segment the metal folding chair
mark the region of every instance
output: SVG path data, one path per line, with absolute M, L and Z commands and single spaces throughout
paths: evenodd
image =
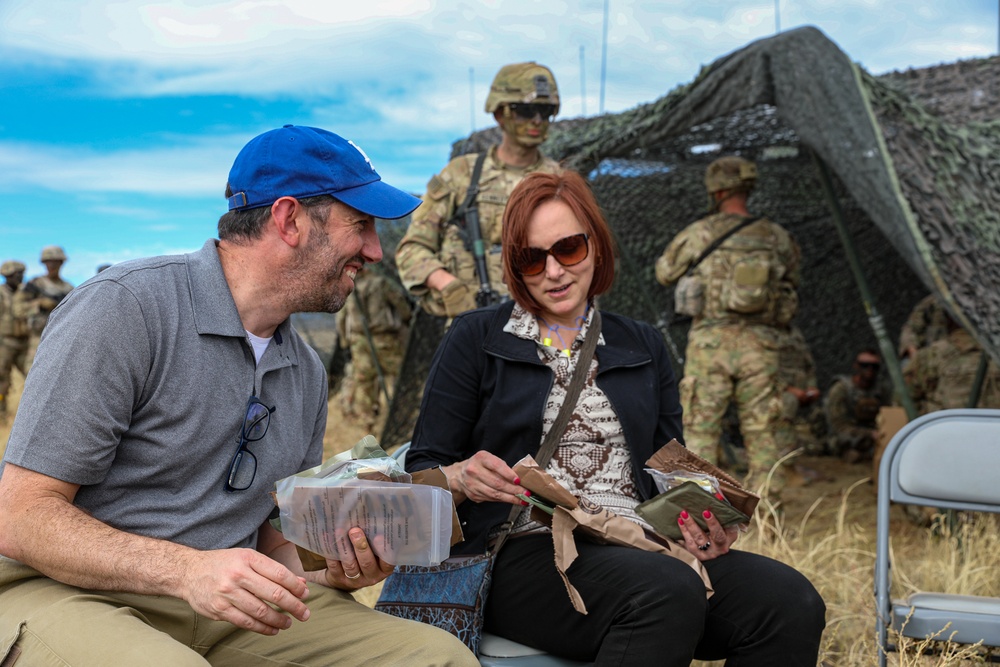
M 891 575 L 889 559 L 890 503 L 930 506 L 958 511 L 1000 513 L 1000 410 L 972 409 L 955 409 L 935 412 L 921 417 L 903 427 L 892 439 L 885 450 L 879 470 L 875 580 L 879 666 L 885 667 L 888 653 L 897 647 L 888 644 L 888 631 L 890 627 L 902 636 L 919 640 L 935 635 L 958 644 L 973 644 L 982 641 L 984 646 L 1000 647 L 1000 598 L 921 591 L 902 599 L 890 599 Z

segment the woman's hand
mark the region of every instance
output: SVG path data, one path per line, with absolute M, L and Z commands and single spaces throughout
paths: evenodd
M 678 524 L 684 537 L 683 542 L 686 549 L 701 561 L 706 561 L 728 553 L 731 545 L 735 542 L 739 535 L 738 525 L 734 524 L 724 528 L 709 510 L 704 510 L 703 515 L 708 526 L 708 530 L 703 530 L 687 512 L 683 511 L 678 519 Z
M 479 451 L 470 458 L 441 468 L 448 480 L 456 505 L 468 499 L 474 502 L 500 502 L 518 505 L 527 505 L 517 497 L 517 493 L 531 496 L 529 491 L 519 486 L 519 479 L 513 470 L 500 458 L 486 451 Z

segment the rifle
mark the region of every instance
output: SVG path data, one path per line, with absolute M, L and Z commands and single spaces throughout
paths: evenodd
M 473 207 L 466 212 L 465 220 L 467 229 L 471 232 L 472 251 L 476 267 L 476 271 L 480 281 L 480 286 L 476 296 L 477 307 L 482 307 L 492 305 L 500 302 L 500 295 L 492 288 L 489 278 L 486 260 L 485 245 L 481 235 L 481 231 L 477 207 Z
M 67 294 L 52 294 L 41 288 L 36 284 L 32 282 L 27 282 L 22 288 L 25 294 L 32 300 L 44 297 L 54 302 L 54 305 L 50 308 L 41 309 L 45 312 L 51 311 Z
M 379 385 L 386 398 L 387 404 L 391 404 L 391 398 L 388 391 L 383 370 L 378 355 L 377 349 L 371 332 L 365 305 L 361 300 L 357 290 L 353 290 L 352 295 L 357 306 L 364 333 L 366 337 L 371 353 L 374 366 L 376 370 Z
M 477 308 L 500 303 L 502 299 L 498 293 L 492 289 L 488 273 L 486 258 L 485 244 L 482 238 L 478 209 L 475 203 L 479 190 L 478 185 L 484 162 L 487 156 L 487 152 L 479 153 L 472 173 L 466 198 L 451 220 L 458 228 L 466 249 L 473 254 L 476 272 L 480 285 L 476 296 Z

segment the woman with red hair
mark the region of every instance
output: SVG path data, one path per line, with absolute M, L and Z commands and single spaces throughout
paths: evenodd
M 526 455 L 536 453 L 562 405 L 585 337 L 593 322 L 598 300 L 613 284 L 615 249 L 611 233 L 588 185 L 579 174 L 568 171 L 557 174 L 530 174 L 513 190 L 503 216 L 503 273 L 513 301 L 457 316 L 435 355 L 406 464 L 409 471 L 441 466 L 454 496 L 465 539 L 453 548 L 453 555 L 483 553 L 524 492 L 511 466 Z M 825 622 L 823 601 L 808 580 L 788 566 L 768 558 L 729 549 L 739 534 L 736 526 L 724 527 L 709 513 L 705 531 L 683 512 L 678 518 L 685 548 L 706 565 L 715 593 L 708 598 L 702 579 L 682 560 L 632 548 L 577 541 L 578 556 L 566 573 L 587 604 L 587 615 L 575 612 L 556 568 L 551 534 L 522 511 L 497 558 L 486 610 L 486 630 L 557 655 L 602 665 L 689 665 L 692 659 L 714 660 L 732 657 L 742 666 L 814 667 Z M 574 411 L 545 470 L 568 489 L 653 531 L 635 512 L 636 505 L 657 494 L 653 478 L 644 471 L 644 461 L 674 437 L 682 441 L 681 413 L 676 382 L 661 335 L 651 325 L 602 311 L 598 344 Z

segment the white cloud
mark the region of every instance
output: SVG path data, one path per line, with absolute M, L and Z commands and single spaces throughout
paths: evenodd
M 287 98 L 311 105 L 311 122 L 359 140 L 367 149 L 388 146 L 375 161 L 384 172 L 398 155 L 439 152 L 441 165 L 453 141 L 494 123 L 481 109 L 492 76 L 502 63 L 532 59 L 549 65 L 555 72 L 563 99 L 562 118 L 580 115 L 584 93 L 590 115 L 599 110 L 603 0 L 506 0 L 476 1 L 388 0 L 350 3 L 303 0 L 145 1 L 77 0 L 54 12 L 52 0 L 4 0 L 0 5 L 0 45 L 12 58 L 64 58 L 81 67 L 93 66 L 96 96 L 242 95 L 273 100 Z M 612 0 L 604 109 L 617 112 L 655 99 L 696 76 L 699 67 L 774 31 L 774 3 L 769 0 L 733 2 Z M 991 53 L 996 17 L 947 9 L 932 0 L 903 3 L 887 0 L 783 0 L 779 5 L 783 28 L 815 24 L 873 73 Z M 208 139 L 179 138 L 171 148 L 103 154 L 87 150 L 54 149 L 38 145 L 0 143 L 0 189 L 18 184 L 70 183 L 74 189 L 172 193 L 215 191 L 247 135 Z M 585 81 L 581 82 L 580 46 L 585 47 Z M 426 169 L 406 180 L 424 184 Z M 469 68 L 475 73 L 470 96 Z
M 249 137 L 242 135 L 183 142 L 168 147 L 100 152 L 87 148 L 73 148 L 24 143 L 0 142 L 0 192 L 15 192 L 27 189 L 40 189 L 83 197 L 90 194 L 129 194 L 155 197 L 220 198 L 232 161 Z M 395 137 L 375 134 L 373 130 L 354 132 L 318 122 L 349 138 L 356 137 L 386 182 L 411 192 L 422 192 L 432 172 L 429 168 L 412 169 L 413 162 L 444 166 L 450 151 L 450 141 L 431 142 L 417 135 L 416 141 L 402 143 Z M 128 217 L 140 220 L 158 219 L 158 214 L 139 207 L 123 207 L 100 200 L 88 204 L 84 197 L 82 204 L 90 212 L 107 216 Z
M 98 152 L 88 148 L 72 148 L 24 143 L 0 142 L 0 191 L 13 191 L 23 188 L 40 188 L 71 193 L 107 192 L 194 196 L 218 195 L 224 187 L 225 178 L 236 154 L 246 141 L 246 136 L 202 140 L 196 143 L 163 148 Z
M 578 79 L 578 47 L 586 46 L 589 72 L 599 72 L 603 11 L 602 0 L 554 1 L 433 2 L 429 0 L 389 0 L 347 3 L 307 0 L 125 1 L 84 0 L 60 4 L 57 12 L 48 0 L 5 0 L 0 11 L 0 43 L 30 54 L 114 65 L 104 84 L 131 96 L 196 93 L 279 94 L 321 94 L 334 82 L 348 86 L 390 81 L 403 92 L 412 91 L 418 79 L 444 94 L 453 88 L 454 74 L 471 66 L 484 71 L 517 59 L 536 59 Z M 617 81 L 630 80 L 632 90 L 644 89 L 639 83 L 653 70 L 672 81 L 687 81 L 696 71 L 671 69 L 675 62 L 662 60 L 663 53 L 684 54 L 688 65 L 704 64 L 750 41 L 773 33 L 775 4 L 767 1 L 727 3 L 692 0 L 668 3 L 657 0 L 611 1 L 608 68 Z M 857 33 L 871 31 L 866 49 L 893 54 L 889 67 L 907 66 L 907 55 L 925 58 L 918 45 L 910 46 L 889 27 L 923 25 L 929 36 L 955 22 L 962 9 L 952 10 L 935 1 L 845 0 L 786 0 L 778 5 L 783 29 L 812 23 L 854 47 Z M 971 39 L 942 43 L 942 59 L 988 54 L 993 46 Z M 853 60 L 868 61 L 867 53 L 849 53 Z
M 9 2 L 3 17 L 7 42 L 55 55 L 99 59 L 124 57 L 152 65 L 169 65 L 179 59 L 208 59 L 263 49 L 294 46 L 303 36 L 323 34 L 327 36 L 378 20 L 413 18 L 429 11 L 433 4 L 428 0 L 373 0 L 352 3 L 305 0 L 221 0 L 200 2 L 127 0 L 110 3 L 100 0 L 83 0 L 72 3 L 60 3 L 60 11 L 54 11 L 50 2 L 29 0 Z

